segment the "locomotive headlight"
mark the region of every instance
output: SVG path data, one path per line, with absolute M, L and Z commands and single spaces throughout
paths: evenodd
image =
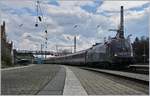
M 133 56 L 133 52 L 131 52 L 131 56 Z
M 114 55 L 115 56 L 117 56 L 116 52 Z

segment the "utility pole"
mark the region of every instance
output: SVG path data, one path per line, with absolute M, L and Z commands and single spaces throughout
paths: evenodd
M 43 45 L 41 43 L 41 55 L 42 53 L 42 49 Z
M 48 40 L 48 34 L 46 33 L 48 33 L 46 29 L 45 32 L 45 61 L 46 59 L 46 53 Z
M 121 12 L 120 16 L 121 14 L 120 19 L 120 38 L 124 38 L 124 17 L 123 6 L 121 6 Z
M 146 44 L 144 42 L 144 55 L 143 53 L 144 60 L 144 64 L 146 60 L 145 61 L 146 57 L 146 52 L 145 54 L 146 50 L 145 52 L 145 46 Z
M 56 45 L 56 52 L 58 56 L 58 45 Z
M 46 51 L 47 47 L 47 41 L 45 41 L 45 61 L 46 59 L 46 53 L 47 49 Z
M 45 61 L 46 59 L 46 49 L 45 51 Z
M 76 36 L 74 36 L 74 53 L 76 53 Z
M 41 44 L 41 64 L 42 64 L 43 52 L 42 54 L 43 44 Z
M 74 37 L 74 53 L 76 53 L 76 34 Z M 77 28 L 79 26 L 77 25 L 76 25 L 72 28 Z
M 120 25 L 118 29 L 109 29 L 109 31 L 117 31 L 116 38 L 120 38 L 124 39 L 124 17 L 123 6 L 121 6 L 120 15 Z

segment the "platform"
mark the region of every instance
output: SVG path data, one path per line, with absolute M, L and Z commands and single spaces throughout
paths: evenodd
M 119 79 L 115 77 L 107 76 L 106 74 L 102 74 L 79 68 L 80 67 L 62 65 L 46 64 L 41 64 L 37 65 L 34 65 L 26 67 L 17 68 L 13 68 L 5 70 L 1 70 L 2 77 L 1 79 L 2 85 L 2 89 L 1 94 L 4 95 L 51 95 L 147 95 L 149 94 L 148 85 L 143 85 L 136 82 L 132 82 L 121 78 Z
M 149 75 L 140 74 L 128 72 L 125 72 L 113 70 L 101 69 L 94 68 L 90 68 L 82 67 L 85 69 L 96 71 L 105 73 L 115 75 L 124 77 L 138 80 L 146 82 L 149 82 Z

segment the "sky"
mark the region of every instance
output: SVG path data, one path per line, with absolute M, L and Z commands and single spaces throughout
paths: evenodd
M 117 32 L 110 32 L 109 29 L 117 29 L 119 25 L 120 21 L 120 5 L 124 6 L 124 24 L 125 38 L 132 33 L 131 39 L 132 43 L 136 37 L 149 36 L 149 27 L 150 19 L 149 21 L 150 11 L 150 1 L 128 0 L 123 1 L 118 0 L 114 1 L 110 0 L 39 0 L 40 7 L 41 11 L 38 12 L 38 15 L 42 17 L 42 22 L 38 21 L 38 27 L 34 27 L 37 21 L 36 0 L 0 0 L 0 24 L 4 21 L 6 22 L 6 32 L 8 40 L 13 41 L 13 49 L 30 50 L 40 50 L 41 44 L 44 44 L 45 40 L 44 38 L 47 36 L 48 40 L 48 46 L 43 50 L 56 51 L 56 45 L 65 46 L 72 46 L 74 43 L 73 39 L 75 35 L 77 38 L 77 51 L 83 50 L 88 48 L 92 46 L 92 45 L 96 43 L 103 42 L 104 38 L 108 39 L 108 37 L 114 37 Z M 58 47 L 61 49 L 67 49 L 71 50 L 70 47 Z M 47 29 L 47 35 L 44 34 Z

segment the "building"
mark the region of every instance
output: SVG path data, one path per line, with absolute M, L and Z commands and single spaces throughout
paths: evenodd
M 12 61 L 12 51 L 13 43 L 8 41 L 7 39 L 5 25 L 5 21 L 2 22 L 4 23 L 0 26 L 1 38 L 1 61 L 2 67 L 9 66 L 11 66 L 13 64 Z

